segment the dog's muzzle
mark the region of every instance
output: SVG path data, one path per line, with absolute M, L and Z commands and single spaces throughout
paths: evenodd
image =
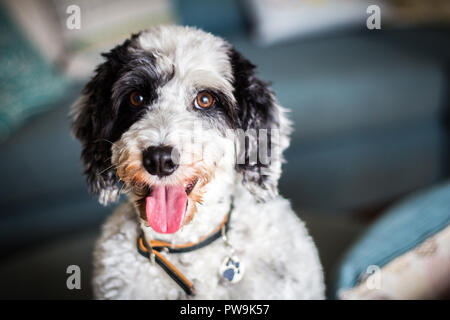
M 149 224 L 157 233 L 173 233 L 177 231 L 181 228 L 185 217 L 188 201 L 188 195 L 191 190 L 189 186 L 182 184 L 184 183 L 168 185 L 162 182 L 152 185 L 146 198 L 145 209 L 146 217 Z M 170 146 L 162 145 L 158 146 L 149 146 L 142 154 L 142 158 L 143 166 L 150 174 L 163 179 L 176 171 L 178 167 L 178 154 L 176 149 Z

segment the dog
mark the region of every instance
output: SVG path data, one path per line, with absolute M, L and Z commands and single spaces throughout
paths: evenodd
M 288 147 L 291 124 L 268 84 L 256 77 L 254 65 L 223 39 L 195 28 L 176 26 L 158 26 L 136 34 L 103 55 L 105 61 L 96 68 L 94 75 L 71 110 L 73 135 L 82 143 L 82 160 L 89 190 L 105 205 L 118 201 L 120 194 L 127 194 L 128 201 L 120 205 L 104 224 L 94 252 L 94 294 L 97 299 L 322 299 L 324 295 L 323 273 L 316 248 L 303 223 L 294 213 L 288 200 L 278 195 L 278 181 L 281 173 L 282 151 Z

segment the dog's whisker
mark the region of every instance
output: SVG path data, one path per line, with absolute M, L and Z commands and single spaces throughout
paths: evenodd
M 99 172 L 98 175 L 100 175 L 108 170 L 112 168 L 118 169 L 122 167 L 124 167 L 128 164 L 124 163 L 116 166 L 117 165 L 113 164 L 110 166 Z
M 118 193 L 120 195 L 124 189 L 125 187 L 125 183 L 122 183 L 122 185 Z
M 99 142 L 104 141 L 109 143 L 114 146 L 117 145 L 115 143 L 103 138 L 102 139 L 98 139 L 93 142 Z
M 101 175 L 102 174 L 108 170 L 116 166 L 114 165 L 112 165 L 108 167 L 101 171 L 97 173 L 97 175 Z

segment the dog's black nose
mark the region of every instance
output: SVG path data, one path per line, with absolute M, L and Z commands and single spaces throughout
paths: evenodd
M 153 175 L 156 175 L 160 177 L 167 176 L 173 173 L 177 168 L 176 159 L 172 159 L 173 147 L 160 145 L 162 146 L 151 146 L 143 152 L 143 165 L 148 172 Z

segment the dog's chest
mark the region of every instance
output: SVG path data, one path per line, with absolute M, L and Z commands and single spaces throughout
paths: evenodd
M 225 265 L 224 261 L 231 256 L 229 248 L 225 246 L 222 239 L 217 239 L 215 242 L 203 248 L 194 251 L 181 253 L 172 253 L 162 252 L 163 256 L 189 281 L 194 285 L 195 295 L 191 296 L 186 295 L 183 290 L 167 272 L 159 265 L 140 255 L 135 258 L 140 264 L 139 270 L 141 271 L 139 275 L 141 285 L 137 287 L 136 294 L 141 297 L 145 296 L 148 298 L 159 298 L 182 299 L 186 298 L 201 299 L 226 299 L 233 298 L 235 292 L 240 287 L 239 283 L 230 283 L 230 274 L 239 272 L 232 264 Z M 243 255 L 245 255 L 243 251 L 234 253 Z M 153 296 L 159 291 L 159 296 Z
M 246 271 L 241 281 L 233 285 L 223 280 L 220 271 L 224 259 L 230 251 L 220 237 L 205 247 L 184 253 L 163 253 L 165 258 L 185 276 L 194 286 L 196 295 L 192 297 L 186 295 L 182 288 L 158 265 L 151 263 L 149 259 L 142 256 L 137 250 L 136 242 L 139 231 L 132 215 L 119 211 L 106 223 L 103 233 L 96 246 L 94 288 L 97 297 L 107 299 L 230 299 L 282 298 L 321 297 L 322 279 L 317 253 L 303 225 L 288 208 L 280 210 L 281 204 L 277 204 L 279 210 L 266 205 L 265 209 L 242 206 L 245 210 L 236 210 L 228 234 L 230 240 Z

